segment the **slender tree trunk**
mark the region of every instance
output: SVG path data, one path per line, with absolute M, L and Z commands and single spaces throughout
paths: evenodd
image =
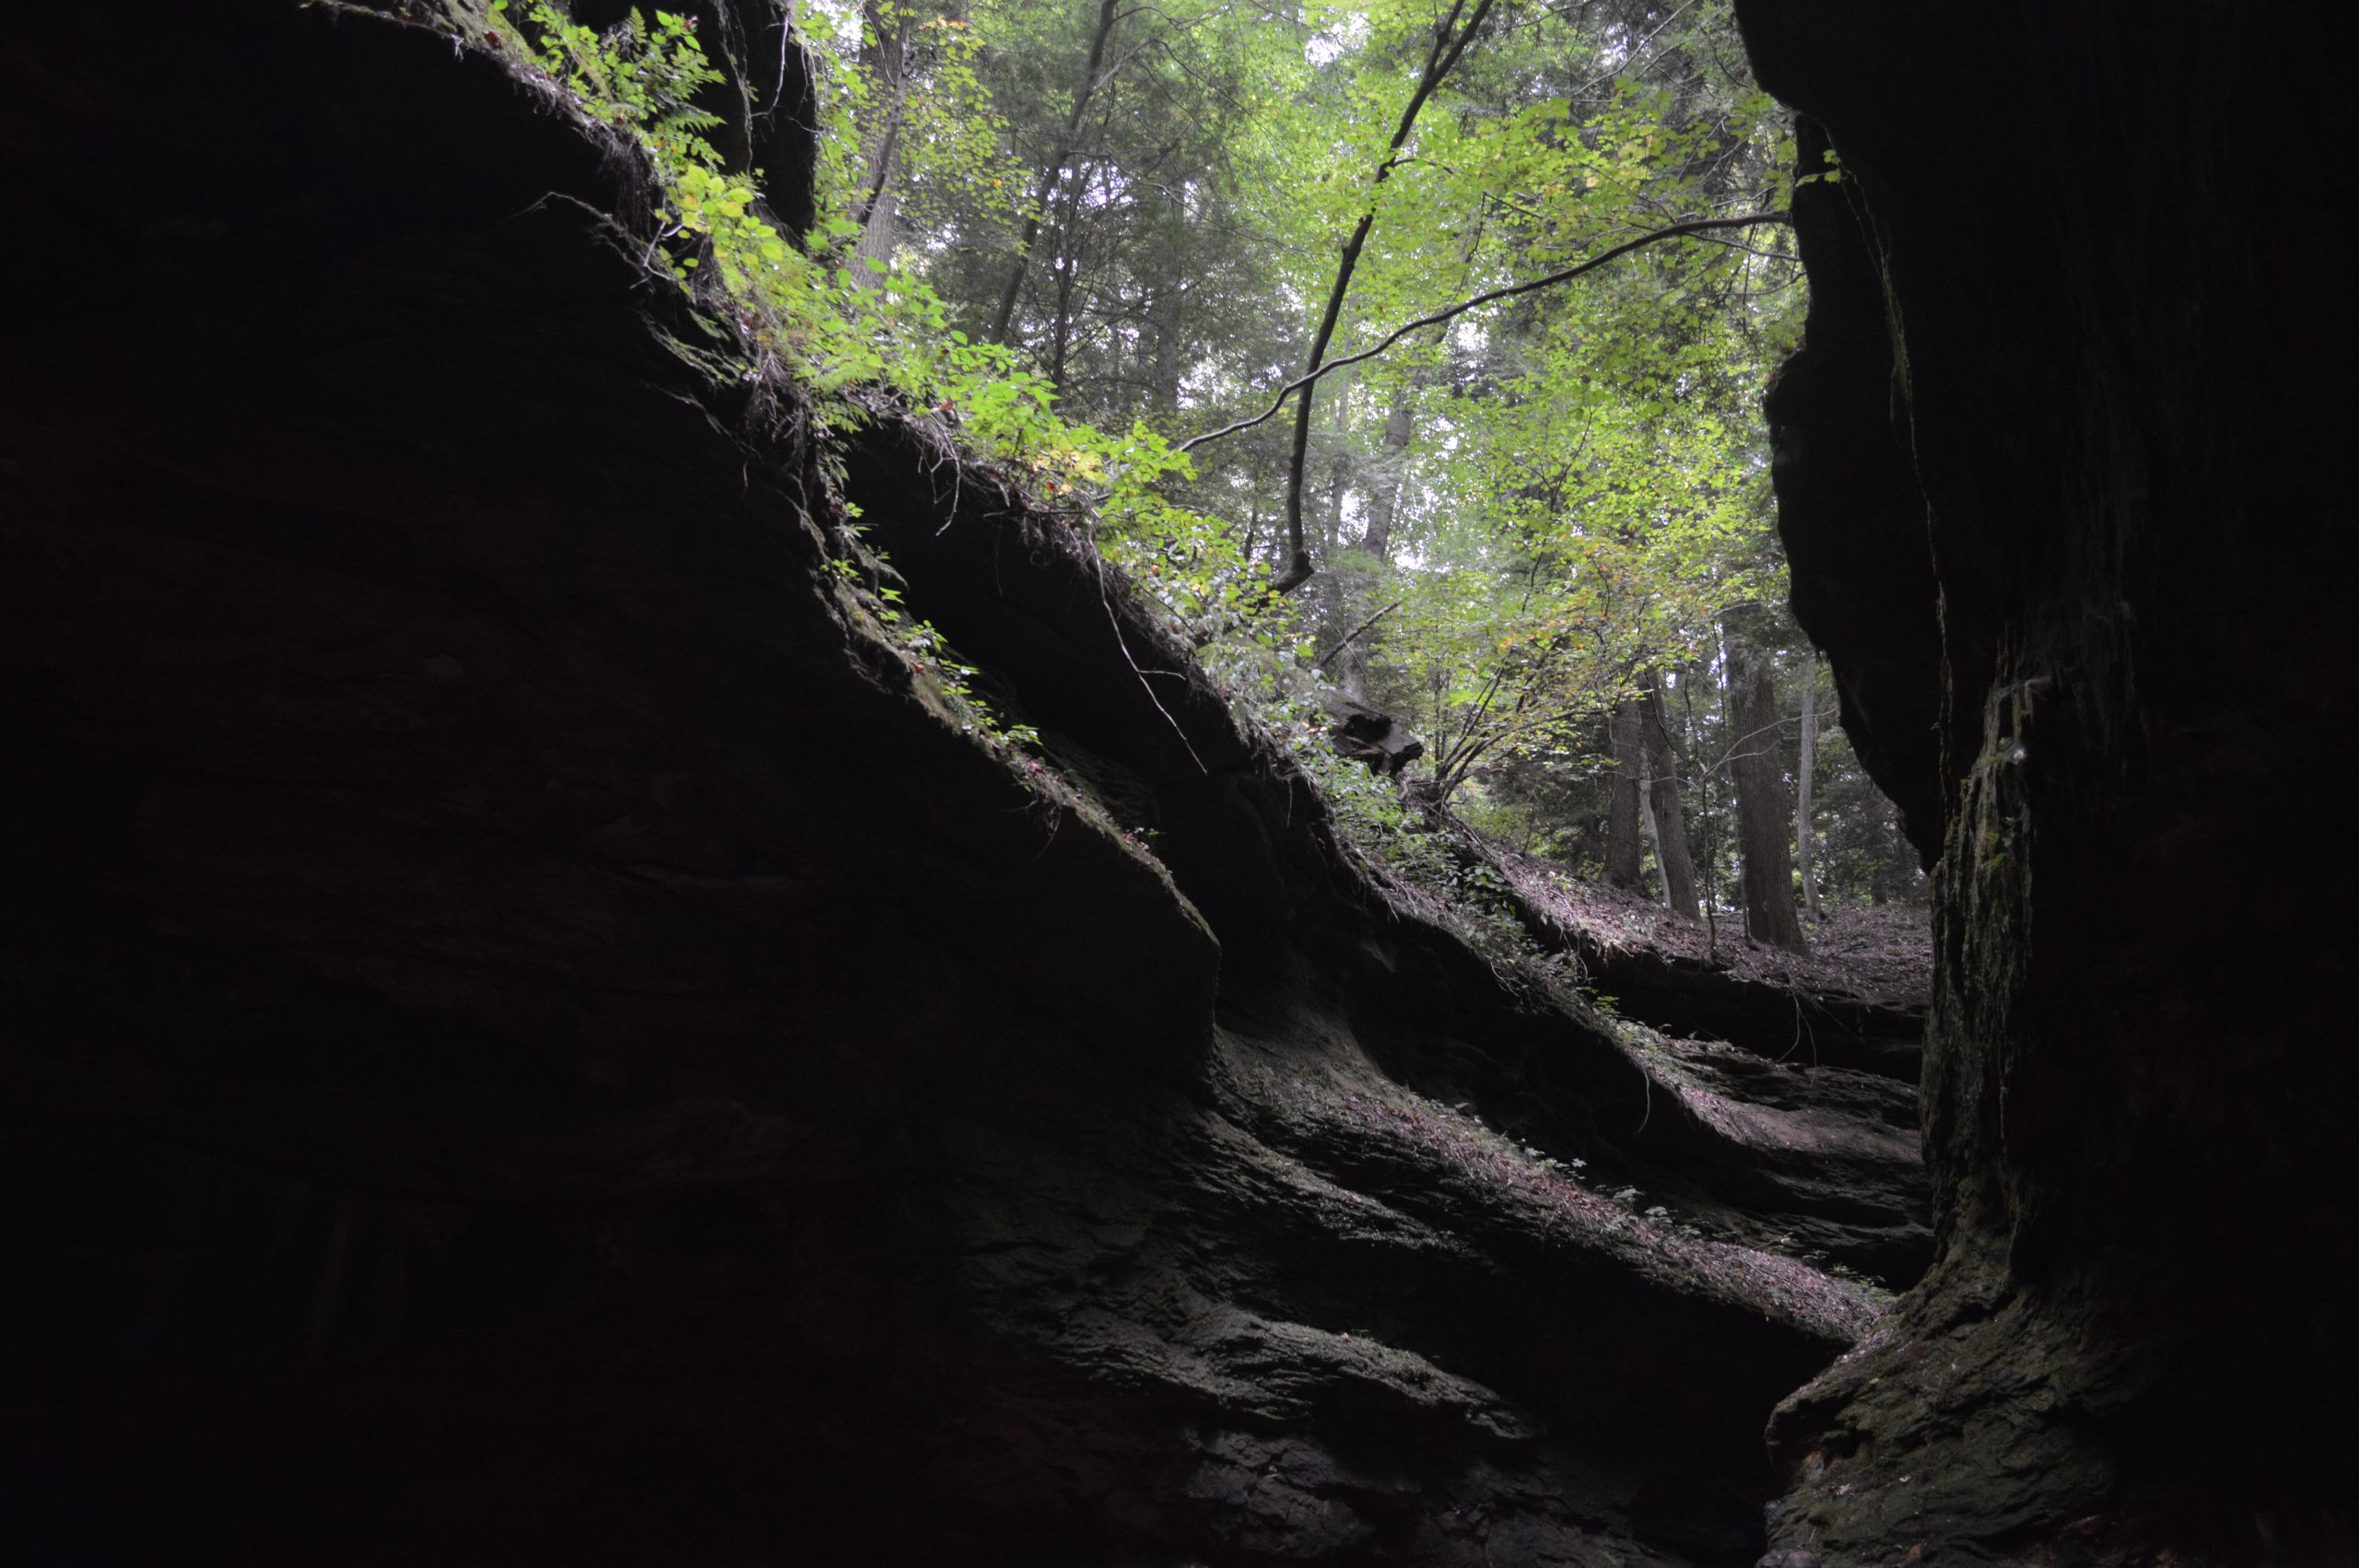
M 1184 357 L 1180 337 L 1180 315 L 1185 284 L 1175 282 L 1157 290 L 1150 303 L 1149 315 L 1155 336 L 1149 377 L 1151 406 L 1159 413 L 1175 414 L 1179 411 Z
M 1717 885 L 1718 830 L 1713 818 L 1712 768 L 1698 769 L 1699 802 L 1703 839 L 1706 848 L 1703 884 L 1703 908 L 1708 938 L 1708 954 L 1717 956 L 1717 915 L 1719 897 Z M 1680 686 L 1687 732 L 1691 737 L 1698 733 L 1694 707 L 1694 694 L 1698 673 L 1692 667 L 1683 671 Z
M 1402 466 L 1413 432 L 1413 410 L 1407 393 L 1397 393 L 1387 417 L 1377 470 L 1367 488 L 1368 521 L 1361 548 L 1379 561 L 1388 561 L 1399 499 L 1404 484 Z
M 1066 361 L 1070 337 L 1073 283 L 1072 270 L 1068 263 L 1062 259 L 1053 267 L 1056 303 L 1047 369 L 1050 389 L 1061 397 L 1065 391 Z
M 1076 142 L 1090 100 L 1100 85 L 1099 75 L 1108 42 L 1119 17 L 1120 0 L 1101 0 L 1099 12 L 1073 106 L 1040 174 L 1018 243 L 1008 279 L 985 336 L 988 342 L 1005 344 L 1027 270 L 1030 252 L 1039 234 L 1042 222 Z
M 1067 361 L 1073 337 L 1074 300 L 1081 261 L 1081 238 L 1078 231 L 1080 189 L 1066 192 L 1057 234 L 1057 243 L 1051 261 L 1054 299 L 1050 345 L 1047 362 L 1048 375 L 1052 390 L 1061 397 L 1066 389 Z
M 1648 812 L 1656 830 L 1658 864 L 1663 876 L 1665 902 L 1675 914 L 1691 920 L 1698 918 L 1696 881 L 1685 828 L 1677 754 L 1670 736 L 1659 685 L 1650 675 L 1640 705 L 1642 742 L 1648 759 Z
M 1661 818 L 1656 808 L 1651 751 L 1642 743 L 1639 755 L 1640 766 L 1637 798 L 1638 811 L 1643 825 L 1647 843 L 1653 850 L 1662 889 L 1662 901 L 1666 908 L 1673 908 L 1669 890 L 1671 879 L 1662 873 L 1666 865 L 1665 843 Z
M 1344 501 L 1350 477 L 1349 445 L 1349 383 L 1348 373 L 1339 378 L 1329 408 L 1326 501 L 1320 519 L 1320 557 L 1332 562 L 1341 548 Z
M 1436 25 L 1427 58 L 1382 161 L 1375 171 L 1370 187 L 1383 184 L 1399 163 L 1419 111 L 1483 26 L 1493 0 L 1477 0 L 1461 30 L 1456 24 L 1467 0 L 1453 0 L 1449 10 Z M 1272 591 L 1285 594 L 1308 579 L 1315 569 L 1305 537 L 1303 522 L 1304 473 L 1317 388 L 1315 382 L 1304 385 L 1299 395 L 1292 444 L 1286 497 L 1289 558 L 1284 571 L 1272 583 Z M 1372 198 L 1340 252 L 1336 273 L 1308 356 L 1305 375 L 1316 373 L 1323 361 L 1377 210 Z
M 1735 743 L 1731 758 L 1737 789 L 1737 811 L 1743 881 L 1749 928 L 1755 940 L 1795 952 L 1808 952 L 1796 908 L 1788 834 L 1793 817 L 1787 796 L 1779 751 L 1774 687 L 1767 661 L 1754 658 L 1736 673 Z
M 1379 581 L 1382 566 L 1389 561 L 1398 500 L 1402 487 L 1402 463 L 1413 429 L 1411 406 L 1405 393 L 1395 397 L 1382 436 L 1380 456 L 1364 488 L 1367 521 L 1358 547 L 1371 558 L 1379 575 L 1370 581 Z M 1368 662 L 1374 650 L 1374 640 L 1363 638 L 1344 651 L 1337 676 L 1346 691 L 1357 700 L 1364 700 Z
M 1357 574 L 1328 573 L 1309 585 L 1309 603 L 1302 610 L 1302 619 L 1320 646 L 1343 646 L 1343 639 L 1365 611 Z M 1345 482 L 1340 455 L 1330 474 L 1330 504 L 1320 509 L 1319 533 L 1322 555 L 1332 560 L 1338 546 L 1342 496 Z M 1340 673 L 1345 695 L 1356 700 L 1362 700 L 1362 684 L 1348 661 L 1357 644 L 1345 649 L 1346 666 Z
M 898 246 L 898 191 L 886 186 L 879 189 L 865 214 L 851 268 L 853 284 L 862 287 L 877 287 L 883 285 L 891 256 Z
M 1634 891 L 1642 890 L 1641 802 L 1645 769 L 1640 743 L 1641 721 L 1637 701 L 1628 699 L 1615 706 L 1607 728 L 1614 764 L 1605 836 L 1603 878 L 1610 885 Z
M 857 287 L 877 287 L 898 242 L 898 189 L 893 178 L 907 105 L 909 16 L 905 13 L 888 20 L 872 1 L 863 6 L 862 70 L 884 88 L 884 100 L 873 123 L 862 127 L 863 198 L 856 217 L 862 229 L 850 270 Z
M 1800 692 L 1800 746 L 1797 778 L 1796 859 L 1802 892 L 1802 912 L 1808 919 L 1816 919 L 1820 912 L 1813 854 L 1813 800 L 1816 739 L 1815 666 L 1807 672 Z

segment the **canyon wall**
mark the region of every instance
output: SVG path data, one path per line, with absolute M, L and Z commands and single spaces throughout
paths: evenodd
M 713 382 L 673 348 L 734 345 L 637 263 L 646 194 L 631 156 L 497 62 L 423 29 L 277 0 L 41 10 L 0 33 L 0 187 L 10 214 L 0 396 L 0 671 L 9 749 L 0 1115 L 11 1268 L 0 1534 L 29 1562 L 305 1563 L 1732 1563 L 1759 1555 L 1769 1410 L 1865 1330 L 1874 1294 L 1768 1246 L 1795 1235 L 1861 1259 L 1921 1250 L 1923 1201 L 1905 1083 L 1645 1038 L 1483 953 L 1348 850 L 1295 765 L 1248 728 L 1074 532 L 923 425 L 890 414 L 824 439 L 797 389 Z M 1039 752 L 993 740 L 883 609 L 887 586 L 946 636 Z M 745 127 L 783 206 L 806 191 L 769 127 Z
M 1781 518 L 1800 617 L 1834 662 L 1848 730 L 1938 873 L 1936 997 L 1923 1094 L 1940 1252 L 1931 1280 L 1857 1352 L 1782 1409 L 1772 1435 L 1795 1492 L 1772 1525 L 1778 1547 L 1832 1562 L 2348 1562 L 2354 1539 L 2353 1143 L 2341 1127 L 2358 1072 L 2342 1014 L 2352 960 L 2336 912 L 2353 857 L 2334 813 L 2353 696 L 2343 363 L 2353 344 L 2351 298 L 2330 236 L 2352 137 L 2330 73 L 2338 25 L 2295 9 L 2107 5 L 1884 6 L 1743 0 L 1737 8 L 1761 81 L 1804 114 L 1805 181 L 1793 206 L 1813 293 L 1806 342 L 1768 396 Z

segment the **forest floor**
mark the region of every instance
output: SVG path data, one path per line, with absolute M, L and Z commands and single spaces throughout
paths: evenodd
M 1811 951 L 1806 956 L 1775 948 L 1744 936 L 1741 911 L 1725 908 L 1700 921 L 1678 918 L 1658 900 L 1574 874 L 1556 863 L 1491 840 L 1491 848 L 1513 868 L 1525 896 L 1541 899 L 1554 917 L 1602 944 L 1724 971 L 1733 977 L 1896 1008 L 1921 1009 L 1930 1003 L 1931 962 L 1930 910 L 1909 904 L 1828 907 L 1818 920 L 1803 922 Z

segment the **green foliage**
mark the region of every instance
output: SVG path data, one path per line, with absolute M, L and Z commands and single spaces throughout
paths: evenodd
M 1026 171 L 1007 155 L 1005 123 L 980 73 L 987 38 L 968 18 L 931 9 L 912 0 L 869 0 L 855 9 L 817 5 L 802 9 L 797 20 L 806 39 L 827 57 L 843 64 L 827 81 L 830 135 L 821 149 L 823 183 L 839 191 L 854 189 L 863 200 L 872 176 L 852 161 L 890 132 L 894 152 L 891 170 L 908 220 L 929 228 L 969 209 L 1012 214 L 1022 196 Z M 890 50 L 876 47 L 889 37 Z
M 545 0 L 526 0 L 521 32 L 509 0 L 491 0 L 489 37 L 513 41 L 587 112 L 681 163 L 711 169 L 721 161 L 704 134 L 721 125 L 721 118 L 691 102 L 697 91 L 722 81 L 695 37 L 693 18 L 657 9 L 651 19 L 636 12 L 606 37 L 577 23 Z
M 973 343 L 951 326 L 949 308 L 922 279 L 899 274 L 879 280 L 853 276 L 846 245 L 859 234 L 839 166 L 812 246 L 793 243 L 758 205 L 757 178 L 728 171 L 704 134 L 719 123 L 690 101 L 695 91 L 722 78 L 704 58 L 691 18 L 659 11 L 603 35 L 572 22 L 545 0 L 525 0 L 521 28 L 507 17 L 510 0 L 495 0 L 494 15 L 511 26 L 495 33 L 589 115 L 631 138 L 646 155 L 658 182 L 660 231 L 647 263 L 740 328 L 748 345 L 745 372 L 778 371 L 825 395 L 861 388 L 953 419 L 972 449 L 1023 465 L 1051 498 L 1094 487 L 1109 520 L 1144 534 L 1184 525 L 1148 486 L 1188 464 L 1164 439 L 1142 428 L 1112 434 L 1067 421 L 1056 413 L 1053 389 L 1004 348 Z M 861 95 L 839 91 L 827 98 L 828 146 L 839 149 L 854 140 L 848 115 Z M 856 420 L 861 405 L 847 400 L 836 412 Z
M 952 325 L 950 309 L 922 278 L 903 271 L 855 277 L 849 245 L 860 235 L 843 149 L 856 143 L 851 115 L 871 99 L 856 72 L 838 76 L 825 104 L 832 157 L 822 158 L 822 217 L 808 244 L 783 234 L 758 201 L 758 178 L 728 170 L 706 135 L 719 121 L 693 104 L 694 94 L 722 78 L 703 55 L 692 18 L 659 10 L 602 35 L 574 22 L 546 0 L 494 0 L 485 35 L 590 117 L 636 144 L 656 178 L 658 234 L 645 262 L 738 332 L 745 352 L 734 372 L 747 379 L 781 374 L 822 399 L 822 419 L 857 424 L 880 399 L 954 423 L 968 449 L 1007 463 L 1051 507 L 1065 507 L 1094 526 L 1111 555 L 1136 564 L 1178 623 L 1207 639 L 1245 622 L 1250 572 L 1222 531 L 1171 502 L 1161 482 L 1188 474 L 1188 459 L 1144 424 L 1111 432 L 1062 418 L 1050 384 L 1004 347 L 975 343 Z M 950 111 L 973 88 L 973 46 L 959 25 L 936 18 L 923 26 L 945 36 L 928 91 L 902 95 L 927 178 L 950 187 L 1002 183 L 980 128 Z M 974 672 L 944 659 L 938 633 L 902 615 L 887 590 L 877 618 L 898 636 L 915 668 L 930 668 L 949 703 L 992 733 L 1028 734 L 1002 725 L 966 684 Z
M 1343 237 L 1374 201 L 1371 231 L 1332 348 L 1340 356 L 1456 300 L 1546 273 L 1680 218 L 1775 205 L 1794 146 L 1771 101 L 1746 78 L 1722 1 L 1555 9 L 1508 0 L 1426 108 L 1388 179 L 1370 181 L 1426 57 L 1433 14 L 1409 0 L 1314 4 L 1274 15 L 1223 0 L 1174 0 L 1120 12 L 1095 79 L 1079 75 L 1099 18 L 1097 0 L 819 0 L 795 19 L 821 63 L 818 220 L 809 235 L 783 234 L 758 201 L 759 178 L 724 166 L 696 98 L 719 80 L 687 17 L 656 10 L 597 35 L 542 0 L 496 0 L 491 34 L 516 64 L 642 152 L 654 177 L 659 231 L 644 260 L 734 336 L 720 374 L 797 383 L 824 431 L 890 410 L 939 423 L 1088 534 L 1243 708 L 1292 744 L 1370 852 L 1438 887 L 1456 864 L 1380 783 L 1331 763 L 1320 706 L 1336 684 L 1407 719 L 1426 741 L 1432 789 L 1534 846 L 1576 852 L 1599 785 L 1597 723 L 1651 673 L 1710 680 L 1724 617 L 1783 597 L 1755 408 L 1768 369 L 1796 336 L 1799 272 L 1780 228 L 1652 247 L 1565 286 L 1485 304 L 1320 384 L 1308 474 L 1317 578 L 1292 599 L 1272 595 L 1287 453 L 1281 420 L 1183 453 L 1180 442 L 1261 408 L 1299 365 Z M 879 600 L 880 616 L 960 701 L 986 714 L 933 635 Z M 1821 866 L 1865 865 L 1875 846 L 1832 834 Z M 1009 288 L 1016 300 L 1004 344 L 977 341 Z M 1682 730 L 1699 766 L 1707 737 Z

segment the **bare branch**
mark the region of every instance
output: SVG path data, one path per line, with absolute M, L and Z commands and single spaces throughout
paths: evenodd
M 1314 661 L 1314 667 L 1322 668 L 1347 647 L 1375 626 L 1382 618 L 1400 607 L 1402 601 L 1395 600 L 1367 618 Z

